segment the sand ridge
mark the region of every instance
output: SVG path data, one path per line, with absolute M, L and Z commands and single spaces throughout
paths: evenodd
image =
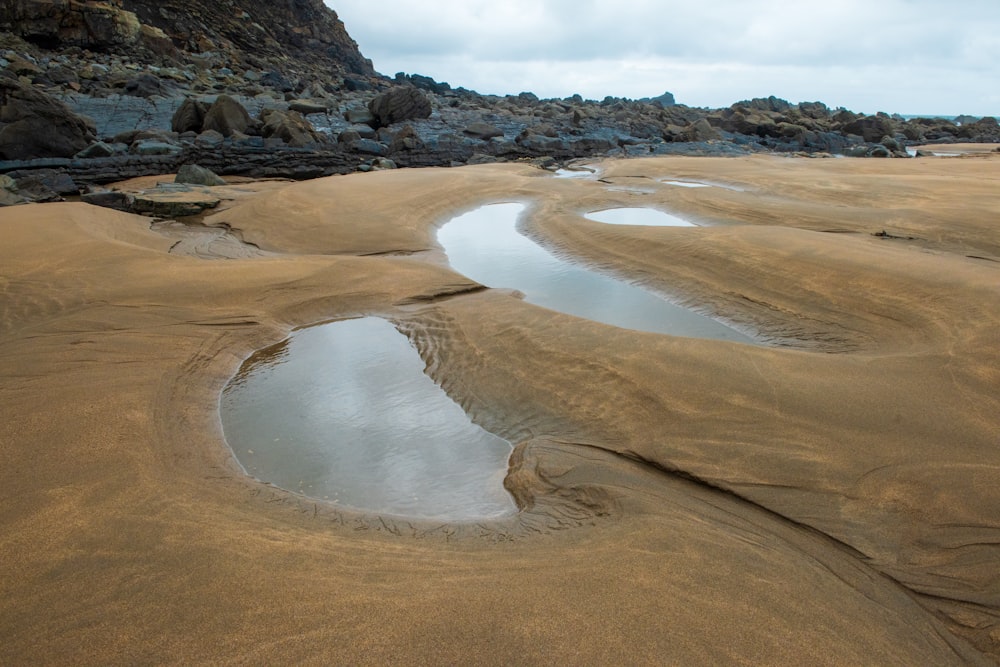
M 995 222 L 1000 161 L 988 156 L 884 161 L 769 158 L 627 160 L 599 164 L 606 182 L 641 181 L 648 193 L 612 190 L 598 180 L 557 179 L 529 166 L 496 165 L 374 173 L 290 184 L 238 202 L 204 222 L 228 225 L 267 255 L 214 261 L 169 253 L 173 241 L 149 229 L 150 220 L 81 204 L 26 205 L 0 213 L 0 448 L 3 458 L 1 662 L 74 663 L 540 663 L 990 664 L 1000 647 L 1000 584 L 995 577 L 1000 509 L 1000 239 Z M 217 410 L 219 392 L 248 355 L 299 325 L 361 314 L 387 316 L 416 341 L 431 374 L 480 424 L 518 443 L 507 483 L 524 510 L 516 518 L 478 525 L 431 524 L 348 512 L 245 477 L 223 441 Z M 501 290 L 484 290 L 448 269 L 434 241 L 433 228 L 459 212 L 498 200 L 530 203 L 525 229 L 548 247 L 669 294 L 773 342 L 762 347 L 643 334 L 590 323 L 532 306 Z M 582 219 L 582 211 L 618 205 L 650 205 L 715 224 L 698 229 L 607 227 Z M 743 189 L 670 187 L 667 178 L 727 183 Z

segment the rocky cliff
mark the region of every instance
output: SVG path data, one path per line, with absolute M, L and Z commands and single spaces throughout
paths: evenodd
M 250 69 L 307 71 L 313 74 L 371 76 L 375 74 L 371 62 L 364 58 L 334 11 L 326 7 L 321 0 L 217 0 L 210 2 L 191 0 L 5 0 L 0 7 L 0 32 L 10 33 L 48 51 L 75 47 L 102 52 L 122 53 L 139 60 L 154 60 L 171 64 L 205 61 L 220 62 L 231 68 Z

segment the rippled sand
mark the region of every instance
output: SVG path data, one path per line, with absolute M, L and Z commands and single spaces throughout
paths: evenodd
M 187 255 L 169 252 L 178 240 L 150 229 L 150 220 L 81 204 L 34 205 L 0 210 L 0 475 L 4 498 L 0 508 L 0 663 L 605 664 L 992 664 L 1000 653 L 1000 155 L 907 160 L 657 159 L 605 162 L 597 179 L 559 179 L 525 165 L 373 173 L 292 184 L 241 200 L 204 222 L 229 225 L 223 261 L 212 261 L 214 235 Z M 417 343 L 432 375 L 481 425 L 517 444 L 506 483 L 523 510 L 513 518 L 476 524 L 425 523 L 351 513 L 244 477 L 222 439 L 218 395 L 244 358 L 305 323 L 363 314 L 389 317 Z M 552 249 L 658 289 L 755 334 L 770 347 L 629 332 L 542 310 L 505 291 L 485 290 L 448 269 L 433 239 L 435 225 L 485 202 L 532 202 L 531 234 Z M 699 228 L 606 226 L 582 218 L 584 211 L 645 204 L 699 221 Z M 660 182 L 671 179 L 736 187 L 677 188 Z

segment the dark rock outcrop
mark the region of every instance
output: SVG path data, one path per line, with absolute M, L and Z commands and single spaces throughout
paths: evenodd
M 93 122 L 74 113 L 62 102 L 15 80 L 0 77 L 0 158 L 11 160 L 28 159 L 40 157 L 69 157 L 87 148 L 96 138 Z
M 284 71 L 289 61 L 296 63 L 296 69 L 332 74 L 375 75 L 371 62 L 363 57 L 335 12 L 319 0 L 290 0 L 279 2 L 264 0 L 229 0 L 225 2 L 203 2 L 199 0 L 171 0 L 168 4 L 157 0 L 122 0 L 123 7 L 135 13 L 141 23 L 157 28 L 169 36 L 177 48 L 193 53 L 213 52 L 221 54 L 230 67 L 253 68 Z
M 198 132 L 202 131 L 208 108 L 204 103 L 189 97 L 183 101 L 174 114 L 171 120 L 171 127 L 172 131 L 180 133 L 191 131 Z
M 426 94 L 417 88 L 410 86 L 397 86 L 375 97 L 368 105 L 369 110 L 375 118 L 379 126 L 385 127 L 400 122 L 408 120 L 430 118 L 432 111 L 431 103 Z

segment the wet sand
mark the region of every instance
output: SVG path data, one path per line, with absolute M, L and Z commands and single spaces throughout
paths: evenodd
M 904 160 L 713 159 L 679 158 L 604 162 L 602 180 L 558 179 L 531 167 L 514 165 L 379 172 L 272 187 L 204 220 L 232 227 L 234 237 L 260 250 L 213 262 L 211 243 L 189 254 L 168 252 L 177 240 L 152 230 L 148 219 L 81 204 L 32 205 L 0 210 L 0 481 L 0 664 L 540 664 L 994 664 L 1000 652 L 1000 156 Z M 387 316 L 416 341 L 432 375 L 479 424 L 517 444 L 506 483 L 523 510 L 501 521 L 457 525 L 356 514 L 255 481 L 242 474 L 221 435 L 218 394 L 246 357 L 303 324 L 365 314 Z M 434 226 L 477 205 L 505 200 L 533 203 L 530 233 L 549 248 L 669 294 L 769 341 L 769 347 L 637 333 L 552 313 L 499 290 L 485 290 L 448 269 L 434 240 Z M 707 224 L 697 228 L 604 226 L 581 217 L 588 209 L 647 205 Z M 745 188 L 677 188 L 656 179 L 716 182 Z M 652 193 L 610 190 L 609 185 L 637 185 Z

